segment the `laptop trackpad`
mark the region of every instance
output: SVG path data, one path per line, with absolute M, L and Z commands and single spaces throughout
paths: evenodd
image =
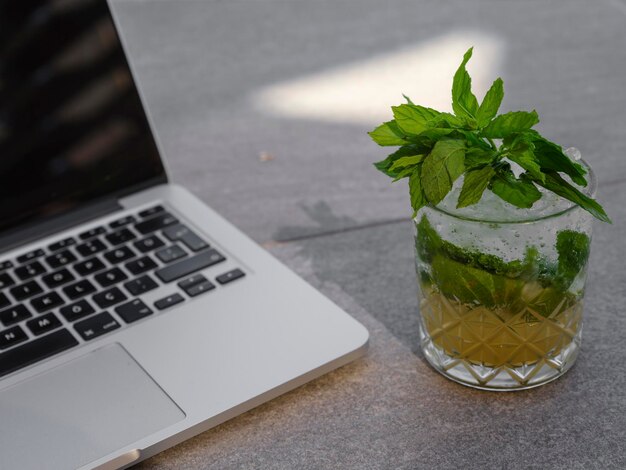
M 121 345 L 114 344 L 95 351 L 0 392 L 0 468 L 41 469 L 62 469 L 75 468 L 89 463 L 183 419 L 185 415 L 179 408 L 125 350 Z

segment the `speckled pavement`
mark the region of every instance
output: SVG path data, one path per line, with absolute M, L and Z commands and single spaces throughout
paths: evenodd
M 626 0 L 527 1 L 319 0 L 212 1 L 178 0 L 114 0 L 129 50 L 175 182 L 185 185 L 365 325 L 371 332 L 371 346 L 367 356 L 141 463 L 138 468 L 215 469 L 270 468 L 283 469 L 490 468 L 585 469 L 626 468 L 626 314 L 623 307 L 626 288 L 624 223 L 626 214 Z M 254 104 L 254 98 L 269 86 L 305 82 L 358 68 L 409 45 L 425 49 L 450 37 L 483 38 L 500 51 L 488 72 L 504 77 L 506 109 L 536 108 L 542 120 L 538 128 L 551 139 L 578 148 L 594 168 L 600 183 L 598 195 L 615 224 L 596 224 L 586 300 L 583 347 L 576 366 L 562 378 L 538 389 L 515 393 L 478 392 L 450 382 L 429 368 L 418 349 L 413 248 L 406 187 L 374 172 L 370 164 L 386 153 L 368 141 L 366 124 L 272 114 Z

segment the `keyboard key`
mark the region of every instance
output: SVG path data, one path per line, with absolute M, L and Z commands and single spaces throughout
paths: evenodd
M 162 212 L 157 215 L 151 218 L 145 220 L 135 225 L 135 229 L 142 234 L 147 234 L 163 228 L 174 224 L 178 222 L 178 219 L 172 215 L 166 212 Z
M 49 313 L 34 319 L 29 320 L 26 324 L 31 331 L 34 335 L 38 336 L 49 331 L 57 328 L 61 326 L 61 323 L 57 317 L 52 313 Z
M 104 233 L 106 232 L 105 228 L 100 226 L 101 227 L 96 227 L 84 232 L 78 235 L 81 240 L 86 240 L 88 239 Z
M 179 282 L 178 286 L 184 290 L 196 284 L 207 281 L 207 280 L 203 275 L 199 274 L 192 276 L 189 278 Z
M 101 270 L 105 268 L 104 264 L 98 257 L 94 257 L 87 260 L 78 263 L 73 266 L 76 271 L 81 275 L 85 276 Z
M 135 218 L 131 215 L 128 215 L 112 222 L 108 225 L 113 229 L 121 227 L 129 224 L 135 222 Z
M 54 269 L 68 264 L 73 262 L 78 259 L 68 250 L 63 250 L 65 251 L 58 252 L 46 258 L 46 263 Z
M 46 270 L 42 264 L 37 261 L 33 262 L 15 269 L 15 274 L 22 280 L 26 280 L 46 272 Z
M 141 253 L 146 253 L 160 247 L 164 246 L 164 242 L 156 235 L 152 235 L 145 238 L 134 243 L 134 245 Z
M 216 281 L 221 284 L 226 284 L 235 280 L 241 278 L 245 276 L 245 274 L 242 270 L 238 269 L 235 269 L 216 277 Z
M 107 287 L 120 282 L 124 280 L 128 279 L 128 276 L 118 268 L 114 268 L 96 275 L 95 280 L 103 287 Z
M 196 234 L 194 232 L 190 232 L 184 236 L 180 239 L 188 248 L 196 252 L 208 248 L 209 244 L 207 243 Z
M 48 246 L 49 251 L 57 251 L 72 245 L 76 243 L 75 239 L 71 237 L 68 238 L 64 239 L 63 239 L 56 242 Z
M 95 238 L 77 246 L 76 249 L 83 257 L 87 257 L 96 253 L 106 250 L 106 245 L 99 239 Z
M 225 259 L 220 253 L 213 249 L 211 249 L 197 255 L 174 263 L 156 271 L 156 275 L 164 282 L 170 282 L 188 275 L 200 270 L 224 261 Z
M 185 290 L 185 291 L 189 296 L 194 297 L 203 293 L 214 289 L 215 285 L 209 281 L 207 281 L 194 285 Z
M 139 299 L 135 299 L 127 303 L 121 305 L 115 308 L 115 312 L 127 323 L 132 323 L 153 313 L 154 312 Z
M 37 249 L 22 255 L 17 258 L 17 262 L 21 264 L 42 256 L 46 253 L 41 249 Z
M 62 329 L 15 348 L 0 355 L 0 376 L 3 376 L 44 359 L 66 350 L 74 346 L 78 345 L 78 341 L 67 330 Z
M 10 291 L 14 298 L 19 301 L 23 300 L 35 295 L 42 293 L 44 291 L 41 287 L 37 282 L 33 280 L 20 285 L 14 287 L 10 289 Z
M 0 271 L 1 271 L 12 268 L 13 267 L 13 263 L 11 261 L 7 260 L 8 261 L 4 261 L 0 262 Z
M 46 284 L 50 288 L 54 288 L 67 283 L 75 280 L 75 278 L 68 269 L 64 268 L 48 275 L 43 276 L 42 279 Z
M 136 235 L 126 228 L 117 231 L 106 235 L 106 239 L 114 246 L 122 244 L 136 238 Z
M 75 330 L 79 333 L 84 340 L 90 340 L 121 327 L 120 325 L 107 311 L 81 321 L 74 324 Z
M 125 283 L 124 286 L 132 295 L 137 296 L 154 289 L 158 287 L 158 285 L 149 275 L 145 275 L 138 278 Z
M 55 292 L 52 292 L 42 295 L 31 300 L 31 304 L 38 313 L 42 313 L 59 306 L 65 303 L 63 299 Z
M 117 248 L 108 252 L 103 255 L 111 264 L 116 264 L 131 258 L 135 256 L 135 254 L 129 247 L 124 246 Z
M 11 303 L 8 298 L 4 293 L 0 293 L 0 308 L 3 308 L 7 306 Z
M 17 323 L 32 316 L 28 309 L 23 305 L 16 305 L 0 312 L 0 320 L 4 326 L 9 326 L 15 323 Z
M 82 297 L 95 291 L 96 289 L 90 281 L 86 280 L 83 280 L 67 286 L 63 288 L 63 292 L 71 299 L 76 299 Z
M 64 316 L 66 320 L 72 322 L 79 319 L 91 314 L 95 312 L 94 308 L 91 306 L 87 300 L 81 300 L 77 302 L 60 308 L 60 313 Z
M 177 293 L 171 295 L 161 299 L 155 302 L 154 305 L 158 310 L 163 310 L 173 306 L 184 301 L 183 296 Z
M 28 339 L 26 334 L 20 326 L 16 326 L 9 329 L 0 332 L 0 349 L 6 349 L 14 345 L 24 341 Z
M 199 251 L 208 247 L 209 245 L 196 234 L 183 224 L 177 224 L 163 230 L 163 234 L 171 241 L 182 241 L 187 247 L 193 251 Z
M 106 308 L 121 302 L 127 299 L 127 297 L 118 287 L 114 287 L 108 290 L 94 295 L 92 298 L 97 305 L 102 308 Z
M 191 231 L 184 225 L 179 223 L 163 229 L 163 234 L 168 240 L 173 241 L 177 241 L 181 239 L 185 235 Z
M 9 273 L 0 273 L 0 289 L 3 289 L 10 286 L 15 284 L 15 282 Z
M 156 252 L 156 256 L 165 263 L 169 263 L 176 260 L 186 256 L 187 254 L 180 246 L 176 245 L 172 245 L 172 246 L 164 248 Z
M 150 217 L 160 212 L 164 212 L 164 208 L 160 205 L 157 205 L 142 211 L 138 213 L 139 217 L 144 218 Z
M 148 256 L 143 257 L 138 259 L 130 262 L 124 266 L 133 274 L 137 275 L 155 268 L 157 268 L 157 264 Z

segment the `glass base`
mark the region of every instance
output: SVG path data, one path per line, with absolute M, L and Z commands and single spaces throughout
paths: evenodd
M 463 385 L 483 390 L 494 391 L 512 391 L 530 389 L 547 383 L 558 378 L 571 368 L 575 361 L 580 348 L 582 329 L 581 327 L 569 345 L 561 349 L 558 354 L 543 358 L 537 362 L 524 364 L 519 366 L 503 365 L 496 367 L 483 365 L 448 355 L 445 351 L 434 343 L 428 334 L 424 333 L 424 328 L 420 325 L 421 348 L 427 360 L 433 368 L 446 377 Z

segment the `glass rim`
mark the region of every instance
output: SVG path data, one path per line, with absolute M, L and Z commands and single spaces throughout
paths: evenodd
M 502 225 L 507 224 L 511 225 L 518 224 L 527 224 L 554 218 L 558 217 L 577 209 L 584 210 L 576 203 L 570 202 L 570 206 L 556 212 L 534 217 L 530 216 L 516 220 L 495 220 L 484 218 L 480 218 L 455 214 L 438 206 L 429 204 L 426 207 L 453 218 L 464 221 Z M 595 195 L 597 187 L 597 182 L 595 174 L 590 166 L 583 158 L 576 161 L 581 163 L 587 171 L 587 186 L 579 190 L 587 196 L 593 198 Z M 414 220 L 418 219 L 416 214 Z

